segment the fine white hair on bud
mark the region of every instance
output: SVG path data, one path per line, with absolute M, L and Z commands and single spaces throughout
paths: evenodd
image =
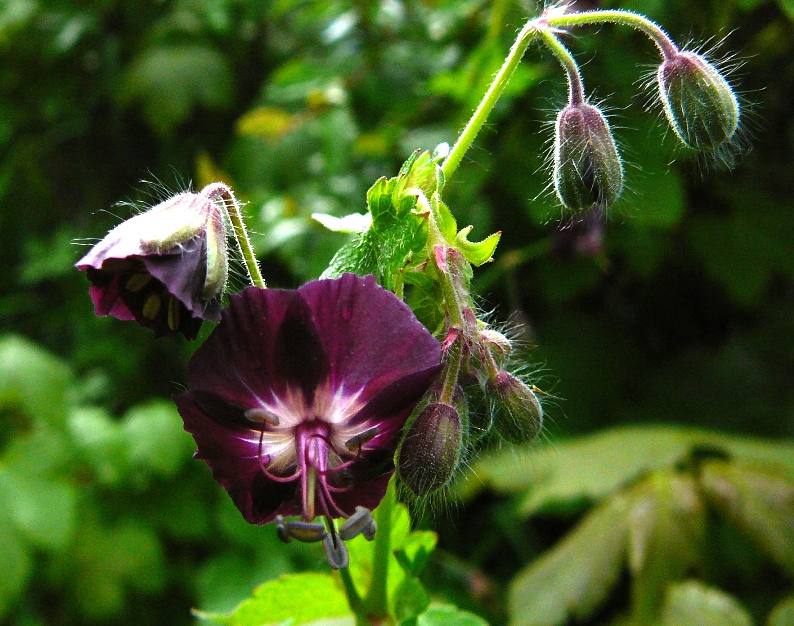
M 701 55 L 690 51 L 682 51 L 666 59 L 658 68 L 657 79 L 660 96 L 666 116 L 673 130 L 681 142 L 690 149 L 700 152 L 713 152 L 732 140 L 739 126 L 740 108 L 736 94 L 718 69 Z
M 568 104 L 558 115 L 556 122 L 554 149 L 554 182 L 557 196 L 566 208 L 576 213 L 597 206 L 604 210 L 616 201 L 623 189 L 623 166 L 607 120 L 599 108 L 589 103 Z

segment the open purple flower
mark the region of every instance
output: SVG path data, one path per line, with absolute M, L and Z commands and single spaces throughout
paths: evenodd
M 217 200 L 225 197 L 228 187 L 217 183 L 206 187 L 199 193 L 181 193 L 124 222 L 112 230 L 75 265 L 78 269 L 86 272 L 91 283 L 90 292 L 97 316 L 111 315 L 122 320 L 133 320 L 153 330 L 157 336 L 171 335 L 181 331 L 189 340 L 196 336 L 203 320 L 216 321 L 220 319 L 221 301 L 228 270 L 225 227 L 222 210 Z
M 218 327 L 194 355 L 187 368 L 188 391 L 175 397 L 186 430 L 194 436 L 198 446 L 196 457 L 205 460 L 247 521 L 260 525 L 275 520 L 283 539 L 318 540 L 330 539 L 321 525 L 309 524 L 317 516 L 348 519 L 338 533 L 343 539 L 354 531 L 368 533 L 362 510 L 374 508 L 383 497 L 393 469 L 393 457 L 406 419 L 440 371 L 441 347 L 402 301 L 376 284 L 374 276 L 362 277 L 347 273 L 338 279 L 311 281 L 297 290 L 264 290 L 253 287 L 231 297 Z M 282 517 L 297 515 L 304 521 L 284 523 Z

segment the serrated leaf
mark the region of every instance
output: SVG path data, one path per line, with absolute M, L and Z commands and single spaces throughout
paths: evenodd
M 31 419 L 37 420 L 41 419 L 51 424 L 62 423 L 66 414 L 66 397 L 67 389 L 71 382 L 71 373 L 67 365 L 56 357 L 24 338 L 12 335 L 8 335 L 0 339 L 0 406 L 18 404 Z
M 520 514 L 527 516 L 557 508 L 578 508 L 590 501 L 597 501 L 644 472 L 674 464 L 688 454 L 692 441 L 691 432 L 672 427 L 656 426 L 633 426 L 609 430 L 568 441 L 558 442 L 544 449 L 533 447 L 499 452 L 482 458 L 474 467 L 474 473 L 487 485 L 500 492 L 526 494 L 520 505 Z
M 297 626 L 325 618 L 346 616 L 351 614 L 344 593 L 329 574 L 302 573 L 283 576 L 276 580 L 265 583 L 256 589 L 252 598 L 246 600 L 228 615 L 196 612 L 196 616 L 232 626 L 264 626 L 290 620 Z
M 790 574 L 794 575 L 794 490 L 794 483 L 789 476 L 773 466 L 752 465 L 736 462 L 715 461 L 704 462 L 700 476 L 701 484 L 710 502 L 745 532 L 763 553 Z
M 732 436 L 706 430 L 672 426 L 640 425 L 612 429 L 541 448 L 532 446 L 497 452 L 483 456 L 473 467 L 480 486 L 488 486 L 499 492 L 525 495 L 519 507 L 519 512 L 527 516 L 543 511 L 579 509 L 590 502 L 598 500 L 646 472 L 671 466 L 685 458 L 695 449 L 711 449 L 750 461 L 773 462 L 794 478 L 794 445 L 785 441 L 768 441 L 747 437 Z M 479 486 L 472 480 L 468 492 L 473 493 Z
M 470 242 L 467 237 L 473 226 L 468 226 L 457 233 L 454 241 L 454 245 L 470 263 L 477 267 L 491 260 L 501 236 L 501 232 L 494 233 L 485 239 L 479 242 Z
M 619 577 L 626 554 L 626 540 L 628 529 L 628 515 L 633 503 L 628 497 L 616 496 L 592 512 L 555 547 L 525 568 L 511 583 L 509 593 L 510 626 L 554 626 L 567 623 L 570 618 L 581 620 L 587 617 L 604 601 Z
M 341 218 L 322 213 L 312 213 L 311 217 L 330 231 L 351 234 L 357 234 L 365 231 L 372 225 L 372 218 L 371 214 L 352 213 Z
M 752 626 L 752 619 L 745 609 L 730 595 L 718 589 L 704 585 L 698 581 L 688 581 L 684 583 L 674 584 L 670 586 L 662 613 L 661 626 Z
M 670 470 L 665 470 L 654 473 L 631 491 L 633 501 L 629 516 L 629 527 L 628 562 L 631 573 L 632 617 L 637 624 L 651 623 L 659 612 L 667 586 L 670 582 L 683 577 L 700 562 L 706 530 L 705 508 L 700 500 L 698 487 L 693 477 Z

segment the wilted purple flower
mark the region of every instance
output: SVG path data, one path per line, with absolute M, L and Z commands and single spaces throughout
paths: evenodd
M 339 544 L 318 525 L 307 524 L 317 516 L 349 519 L 338 532 L 342 539 L 361 531 L 371 535 L 375 528 L 361 510 L 374 508 L 383 497 L 393 469 L 393 457 L 406 419 L 440 371 L 441 347 L 402 301 L 376 284 L 374 278 L 346 274 L 338 279 L 311 281 L 295 291 L 251 288 L 232 296 L 218 327 L 194 355 L 187 367 L 188 390 L 175 398 L 186 428 L 198 444 L 197 458 L 204 459 L 248 522 L 262 524 L 275 520 L 283 540 L 323 541 L 333 567 L 339 555 L 328 551 Z M 282 516 L 300 515 L 304 521 L 284 523 Z
M 203 320 L 216 321 L 220 319 L 221 300 L 228 272 L 226 234 L 222 210 L 217 202 L 229 189 L 217 182 L 206 187 L 199 193 L 181 193 L 124 222 L 112 230 L 75 265 L 78 269 L 86 272 L 91 283 L 90 292 L 97 316 L 111 315 L 122 320 L 133 320 L 153 330 L 157 336 L 171 335 L 180 331 L 190 340 L 196 336 Z

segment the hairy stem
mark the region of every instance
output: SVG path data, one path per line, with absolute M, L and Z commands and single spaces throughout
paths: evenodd
M 533 20 L 522 28 L 502 66 L 495 76 L 477 108 L 463 130 L 441 166 L 446 180 L 448 180 L 458 167 L 463 157 L 471 145 L 504 90 L 528 46 L 536 32 Z
M 220 200 L 232 224 L 234 234 L 252 285 L 262 288 L 266 287 L 265 282 L 261 274 L 243 219 L 240 205 L 230 188 L 222 183 L 213 183 L 203 189 L 201 193 L 214 202 Z
M 628 26 L 644 33 L 656 44 L 665 59 L 675 56 L 678 52 L 677 46 L 661 27 L 642 15 L 627 10 L 595 10 L 586 12 L 555 15 L 546 17 L 545 21 L 549 27 L 554 28 L 592 24 L 611 23 Z
M 585 97 L 583 83 L 578 65 L 573 57 L 568 50 L 550 30 L 546 29 L 539 30 L 543 42 L 554 54 L 558 59 L 566 72 L 568 80 L 569 90 L 569 105 L 575 105 L 585 104 Z

